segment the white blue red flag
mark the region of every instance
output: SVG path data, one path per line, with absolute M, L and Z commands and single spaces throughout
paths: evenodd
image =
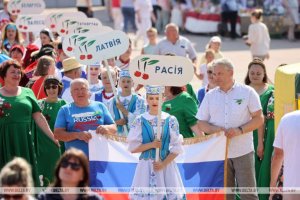
M 223 135 L 215 135 L 202 138 L 203 139 L 196 138 L 185 140 L 184 153 L 178 156 L 176 160 L 186 192 L 186 198 L 189 199 L 224 200 L 224 167 L 226 143 L 226 137 Z M 128 196 L 134 175 L 136 166 L 139 159 L 139 154 L 133 154 L 128 151 L 126 142 L 122 141 L 117 137 L 111 138 L 93 134 L 93 138 L 89 141 L 90 178 L 91 187 L 95 189 L 105 197 L 105 199 L 128 199 Z

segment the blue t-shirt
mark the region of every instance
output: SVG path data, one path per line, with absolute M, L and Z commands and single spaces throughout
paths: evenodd
M 86 107 L 79 107 L 72 103 L 66 105 L 60 108 L 56 120 L 55 124 L 55 128 L 65 128 L 67 132 L 79 132 L 91 130 L 95 130 L 100 125 L 105 125 L 114 124 L 114 120 L 106 107 L 103 103 L 99 102 L 91 101 L 90 105 Z M 85 141 L 76 139 L 65 143 L 65 148 L 68 149 L 72 147 L 82 150 L 88 157 L 89 154 L 88 149 L 88 145 Z

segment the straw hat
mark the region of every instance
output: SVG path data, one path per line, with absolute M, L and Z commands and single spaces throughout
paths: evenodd
M 60 71 L 62 72 L 66 72 L 71 70 L 76 69 L 81 67 L 81 64 L 77 62 L 78 61 L 74 58 L 76 57 L 69 57 L 71 58 L 64 59 L 62 63 L 63 67 L 64 68 Z

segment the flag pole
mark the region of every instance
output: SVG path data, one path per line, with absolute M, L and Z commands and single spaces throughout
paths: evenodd
M 227 182 L 228 176 L 227 172 L 228 166 L 228 150 L 230 141 L 231 140 L 226 137 L 226 146 L 225 153 L 224 168 L 224 190 L 225 188 L 224 195 L 224 200 L 227 200 L 227 196 L 226 193 L 227 195 L 226 189 L 227 191 L 226 187 L 227 189 Z
M 161 118 L 162 102 L 162 87 L 160 87 L 159 91 L 159 95 L 158 110 L 158 114 L 157 119 L 158 117 L 157 124 L 157 132 L 156 139 L 160 141 L 161 139 Z M 159 154 L 159 148 L 156 148 L 156 154 L 155 161 L 158 162 L 160 157 Z

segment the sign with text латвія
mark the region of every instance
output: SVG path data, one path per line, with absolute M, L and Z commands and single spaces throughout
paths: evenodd
M 80 45 L 76 46 L 75 51 L 75 56 L 80 63 L 89 65 L 99 61 L 100 60 L 104 60 L 112 58 L 120 55 L 127 51 L 127 50 L 129 46 L 129 39 L 125 32 L 119 31 L 111 31 L 113 32 L 108 32 L 103 34 L 97 35 L 93 37 L 89 38 L 84 38 L 80 43 Z
M 100 35 L 113 31 L 113 29 L 109 27 L 105 26 L 99 27 L 101 28 L 88 27 L 80 26 L 73 30 L 74 33 L 69 34 L 65 36 L 62 44 L 63 46 L 63 51 L 70 57 L 76 56 L 74 54 L 74 49 L 79 47 L 81 43 L 81 42 L 88 38 L 91 38 L 95 36 L 95 32 L 100 38 Z

